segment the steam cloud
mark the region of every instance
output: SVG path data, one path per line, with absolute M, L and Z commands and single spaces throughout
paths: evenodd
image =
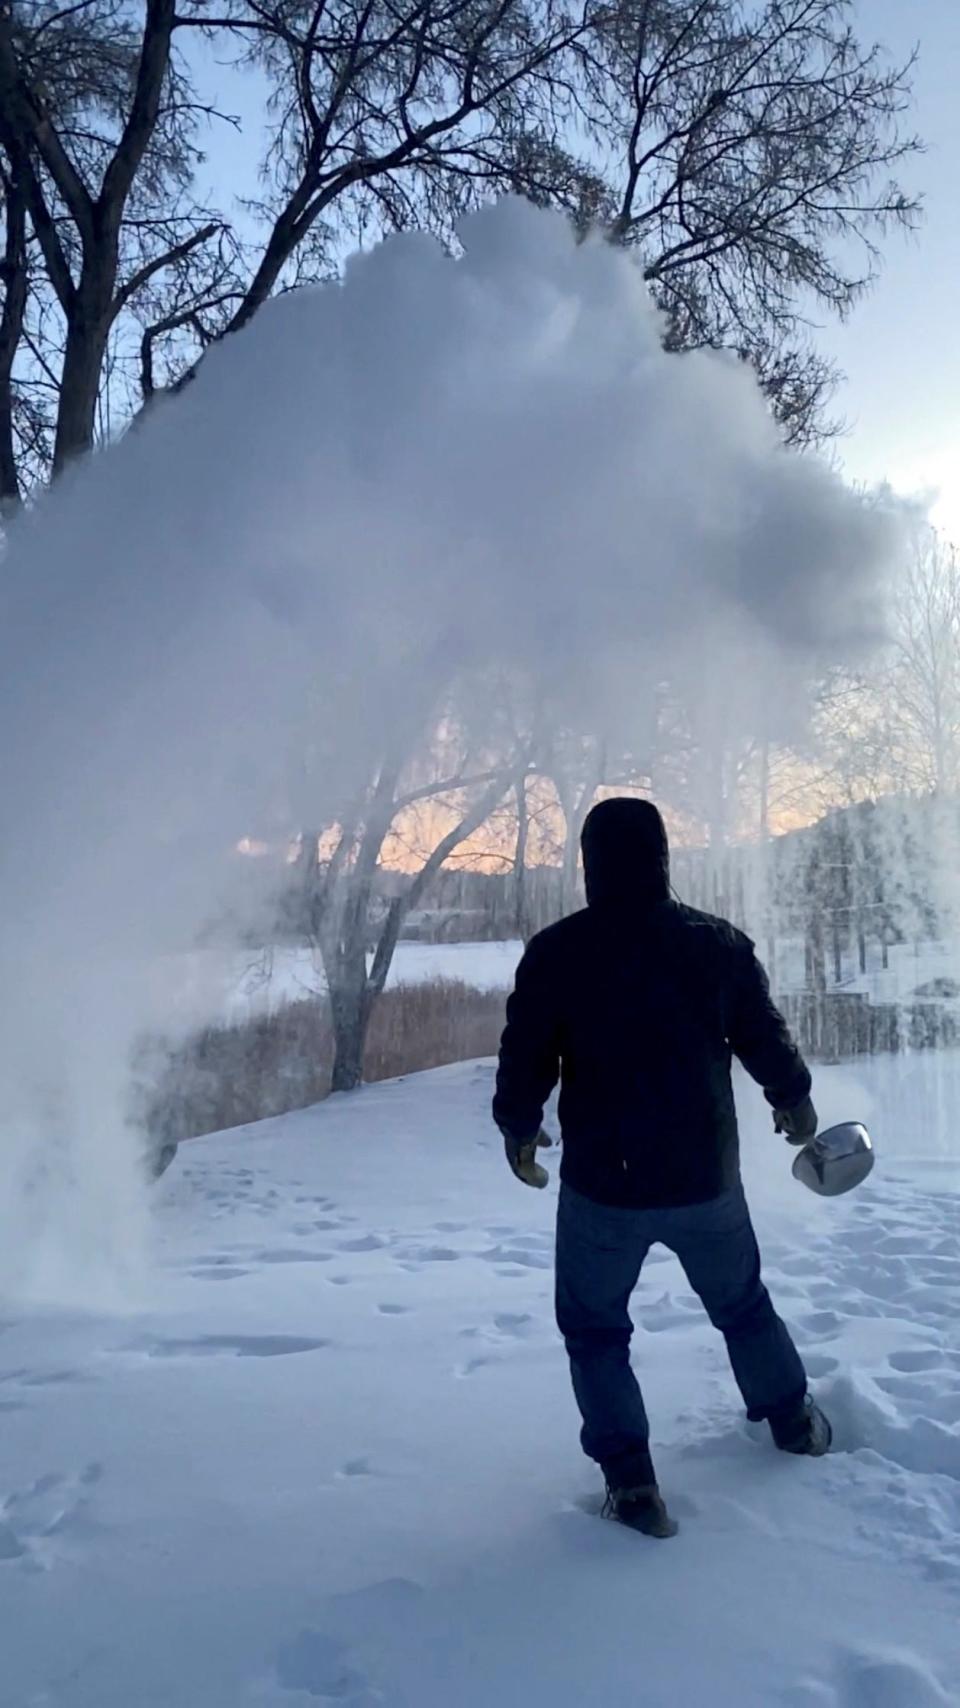
M 188 945 L 224 903 L 224 850 L 250 830 L 322 822 L 361 772 L 384 732 L 410 713 L 439 659 L 526 667 L 574 699 L 592 682 L 639 683 L 646 660 L 691 651 L 719 673 L 730 667 L 723 636 L 737 635 L 738 654 L 782 658 L 785 673 L 825 649 L 841 653 L 874 635 L 898 538 L 890 519 L 853 496 L 824 464 L 785 452 L 748 370 L 719 355 L 665 355 L 659 320 L 635 264 L 597 239 L 578 246 L 562 218 L 509 201 L 466 219 L 456 262 L 423 236 L 400 237 L 349 264 L 344 285 L 292 294 L 269 305 L 248 330 L 212 351 L 191 387 L 157 408 L 117 446 L 77 470 L 10 532 L 2 575 L 0 634 L 5 972 L 0 1000 L 3 1168 L 0 1189 L 0 1290 L 64 1291 L 119 1270 L 138 1244 L 140 1194 L 123 1109 L 130 1038 L 152 1018 L 151 966 L 160 951 Z

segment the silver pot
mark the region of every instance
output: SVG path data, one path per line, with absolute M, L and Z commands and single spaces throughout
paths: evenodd
M 792 1171 L 795 1178 L 819 1195 L 836 1196 L 846 1193 L 861 1184 L 871 1172 L 875 1161 L 875 1155 L 870 1137 L 865 1127 L 858 1122 L 847 1122 L 829 1128 L 806 1145 L 795 1158 Z

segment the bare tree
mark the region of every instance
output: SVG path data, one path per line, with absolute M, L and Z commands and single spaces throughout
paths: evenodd
M 604 32 L 604 66 L 618 96 L 601 87 L 615 113 L 630 112 L 611 223 L 615 239 L 638 249 L 655 294 L 669 316 L 671 340 L 679 347 L 702 345 L 734 349 L 756 366 L 792 439 L 807 441 L 822 424 L 821 408 L 831 384 L 830 370 L 807 339 L 803 305 L 811 301 L 844 316 L 876 275 L 879 239 L 891 225 L 912 223 L 917 205 L 889 175 L 919 143 L 898 125 L 909 105 L 910 66 L 891 64 L 880 47 L 857 39 L 850 0 L 634 0 L 615 11 L 613 26 Z
M 187 195 L 194 162 L 193 126 L 198 104 L 185 70 L 174 56 L 175 0 L 144 0 L 139 20 L 123 0 L 85 0 L 60 8 L 47 0 L 3 1 L 0 5 L 0 149 L 6 163 L 4 177 L 8 235 L 7 303 L 12 292 L 20 311 L 21 395 L 51 385 L 55 394 L 51 459 L 55 473 L 93 444 L 111 333 L 120 318 L 165 276 L 176 285 L 187 263 L 221 234 L 221 221 L 200 214 Z M 195 262 L 190 277 L 209 287 L 210 265 Z M 24 208 L 28 241 L 16 240 Z M 16 498 L 15 482 L 6 474 L 5 497 Z M 10 364 L 5 410 L 12 415 Z
M 322 836 L 305 837 L 302 876 L 306 889 L 306 924 L 322 963 L 330 1000 L 335 1040 L 333 1090 L 352 1090 L 362 1078 L 364 1045 L 373 1008 L 386 983 L 405 919 L 419 904 L 438 873 L 464 843 L 489 820 L 524 771 L 524 757 L 515 748 L 495 705 L 488 727 L 479 732 L 456 699 L 459 686 L 447 689 L 424 726 L 396 735 L 392 747 L 381 756 L 370 779 Z M 432 816 L 424 838 L 415 835 L 416 815 L 429 808 Z
M 402 226 L 429 229 L 448 239 L 461 210 L 505 188 L 568 210 L 582 230 L 597 224 L 637 252 L 667 319 L 669 343 L 731 348 L 755 365 L 789 437 L 805 441 L 821 429 L 831 373 L 805 338 L 803 306 L 812 301 L 845 314 L 874 274 L 883 229 L 912 221 L 916 206 L 890 177 L 915 140 L 899 131 L 910 75 L 854 35 L 850 0 L 388 0 L 79 0 L 0 0 L 0 185 L 5 223 L 0 336 L 0 493 L 9 502 L 96 441 L 99 408 L 116 426 L 156 391 L 187 379 L 211 343 L 246 325 L 274 291 L 335 273 L 346 247 Z M 192 191 L 204 124 L 229 121 L 196 87 L 198 34 L 227 69 L 254 66 L 268 97 L 269 129 L 260 183 L 248 186 L 242 233 L 229 210 L 199 206 Z
M 954 796 L 960 791 L 960 568 L 955 549 L 927 526 L 913 533 L 898 574 L 888 613 L 888 640 L 866 667 L 833 672 L 822 686 L 811 754 L 820 763 L 817 783 L 823 803 L 876 799 L 885 793 Z
M 912 791 L 955 795 L 960 787 L 960 568 L 955 549 L 927 528 L 915 540 L 903 572 L 898 580 L 892 614 L 892 651 L 888 686 L 883 692 L 890 738 L 891 760 Z
M 807 762 L 802 774 L 803 794 L 821 814 L 840 802 L 847 807 L 864 800 L 874 800 L 895 787 L 881 688 L 882 672 L 839 668 L 830 671 L 819 687 L 807 751 L 799 757 Z

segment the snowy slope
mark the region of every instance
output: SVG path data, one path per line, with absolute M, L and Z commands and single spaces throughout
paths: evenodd
M 746 1166 L 772 1288 L 807 1353 L 818 1391 L 837 1423 L 838 1453 L 822 1463 L 782 1458 L 744 1424 L 722 1352 L 671 1257 L 655 1251 L 637 1297 L 636 1359 L 646 1381 L 662 1482 L 683 1527 L 675 1543 L 654 1544 L 596 1520 L 597 1478 L 578 1452 L 574 1410 L 550 1313 L 551 1221 L 555 1188 L 536 1196 L 510 1180 L 487 1120 L 491 1067 L 467 1064 L 186 1147 L 157 1198 L 157 1263 L 145 1299 L 125 1317 L 7 1312 L 0 1324 L 0 1693 L 3 1708 L 275 1708 L 706 1708 L 946 1708 L 960 1702 L 960 1260 L 957 1194 L 928 1192 L 888 1158 L 862 1193 L 842 1203 L 818 1201 L 789 1180 L 789 1157 L 750 1090 Z M 843 1114 L 854 1091 L 841 1076 L 819 1076 L 827 1114 Z

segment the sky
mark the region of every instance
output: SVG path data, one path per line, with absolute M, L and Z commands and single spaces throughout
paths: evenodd
M 956 309 L 960 263 L 960 0 L 859 0 L 861 34 L 883 40 L 899 58 L 919 44 L 920 56 L 915 76 L 916 127 L 926 142 L 926 153 L 907 165 L 907 186 L 923 193 L 926 212 L 915 236 L 890 236 L 885 247 L 885 264 L 880 281 L 845 325 L 825 324 L 818 340 L 847 376 L 835 403 L 848 428 L 836 449 L 850 477 L 872 482 L 888 478 L 897 490 L 937 492 L 932 514 L 937 525 L 960 546 L 960 337 Z
M 901 175 L 908 189 L 923 195 L 924 213 L 916 234 L 891 233 L 885 241 L 881 279 L 844 324 L 824 318 L 815 337 L 844 376 L 832 410 L 845 426 L 833 449 L 850 479 L 871 484 L 889 480 L 896 490 L 929 498 L 934 522 L 960 546 L 960 330 L 955 306 L 960 267 L 960 0 L 858 0 L 856 11 L 860 38 L 881 41 L 902 61 L 917 47 L 914 114 L 905 116 L 904 129 L 918 131 L 926 145 L 924 154 L 907 162 Z M 255 178 L 262 107 L 249 78 L 223 89 L 223 105 L 244 117 L 243 135 L 224 126 L 210 135 L 207 175 L 222 197 L 224 176 L 233 178 L 242 194 Z

